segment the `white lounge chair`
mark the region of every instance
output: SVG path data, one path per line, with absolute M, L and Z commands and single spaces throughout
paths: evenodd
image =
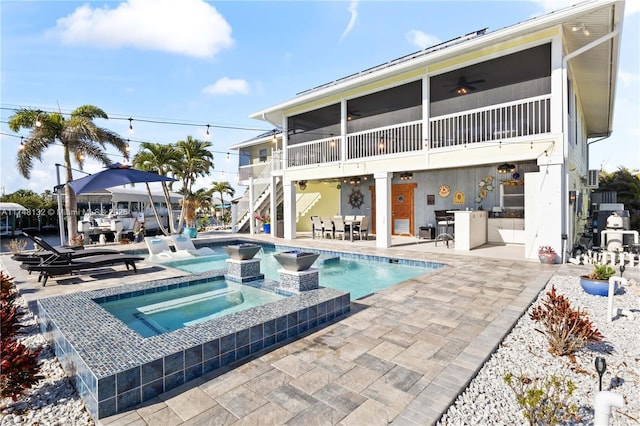
M 214 250 L 208 247 L 196 248 L 193 243 L 190 237 L 184 234 L 174 235 L 170 237 L 177 251 L 185 251 L 193 255 L 203 256 L 217 254 Z
M 149 253 L 149 260 L 172 260 L 179 258 L 192 257 L 188 252 L 183 250 L 182 252 L 179 251 L 173 252 L 169 246 L 166 238 L 156 236 L 154 237 L 145 237 L 144 240 L 147 246 Z

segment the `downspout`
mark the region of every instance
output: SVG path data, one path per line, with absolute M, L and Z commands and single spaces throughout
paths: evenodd
M 571 218 L 568 203 L 568 179 L 566 161 L 568 157 L 568 125 L 568 102 L 567 95 L 569 91 L 568 86 L 569 82 L 568 77 L 568 62 L 572 59 L 588 51 L 602 43 L 618 35 L 619 31 L 617 24 L 613 31 L 574 51 L 568 54 L 563 58 L 562 65 L 562 71 L 563 91 L 562 95 L 563 115 L 563 153 L 562 174 L 563 178 L 562 191 L 565 219 L 563 227 L 563 235 L 567 235 Z M 566 251 L 563 247 L 562 260 L 564 264 L 565 261 Z M 587 146 L 587 162 L 589 158 L 589 150 Z

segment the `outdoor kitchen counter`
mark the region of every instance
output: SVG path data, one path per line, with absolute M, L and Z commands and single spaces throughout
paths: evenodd
M 455 250 L 460 250 L 467 251 L 487 243 L 487 211 L 460 210 L 458 211 L 453 211 L 455 224 Z

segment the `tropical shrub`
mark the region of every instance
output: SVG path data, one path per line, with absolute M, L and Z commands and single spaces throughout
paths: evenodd
M 547 297 L 540 305 L 534 308 L 530 316 L 533 321 L 542 323 L 544 330 L 535 329 L 547 337 L 550 353 L 560 356 L 572 354 L 591 343 L 601 343 L 604 337 L 593 325 L 586 312 L 573 309 L 570 305 L 569 300 L 562 295 L 556 293 L 554 286 L 546 293 Z
M 37 358 L 43 348 L 30 349 L 16 340 L 20 327 L 20 320 L 24 313 L 16 303 L 18 294 L 12 279 L 0 270 L 0 313 L 2 336 L 0 340 L 0 397 L 11 397 L 14 401 L 27 390 L 43 378 L 40 374 L 40 364 Z
M 515 394 L 518 403 L 523 410 L 523 414 L 531 426 L 540 424 L 549 425 L 559 424 L 576 417 L 578 410 L 577 406 L 566 403 L 577 387 L 573 382 L 562 377 L 553 375 L 543 381 L 538 378 L 530 378 L 522 374 L 515 378 L 511 372 L 504 375 L 504 381 Z

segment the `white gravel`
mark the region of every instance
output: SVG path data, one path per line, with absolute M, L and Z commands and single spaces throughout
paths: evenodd
M 634 280 L 615 297 L 617 307 L 634 310 L 635 320 L 621 315 L 612 322 L 606 321 L 607 298 L 589 295 L 582 291 L 577 277 L 555 276 L 539 298 L 519 321 L 495 353 L 441 419 L 440 425 L 518 425 L 527 423 L 511 391 L 503 381 L 504 373 L 509 372 L 543 378 L 549 375 L 563 375 L 578 385 L 571 402 L 579 406 L 579 419 L 566 423 L 572 425 L 593 424 L 593 399 L 598 390 L 598 377 L 594 367 L 595 356 L 606 357 L 607 369 L 603 379 L 603 390 L 611 390 L 622 395 L 626 405 L 621 409 L 613 409 L 611 425 L 632 425 L 640 423 L 640 286 Z M 8 399 L 0 400 L 0 426 L 17 425 L 95 425 L 51 350 L 38 330 L 33 316 L 28 310 L 22 323 L 26 324 L 20 340 L 29 347 L 46 346 L 41 354 L 43 380 L 15 403 Z M 546 338 L 536 330 L 536 325 L 527 315 L 552 285 L 570 300 L 572 307 L 586 310 L 590 318 L 606 339 L 604 344 L 591 346 L 577 353 L 575 357 L 555 357 L 549 353 Z M 26 309 L 23 299 L 19 297 L 19 302 Z

